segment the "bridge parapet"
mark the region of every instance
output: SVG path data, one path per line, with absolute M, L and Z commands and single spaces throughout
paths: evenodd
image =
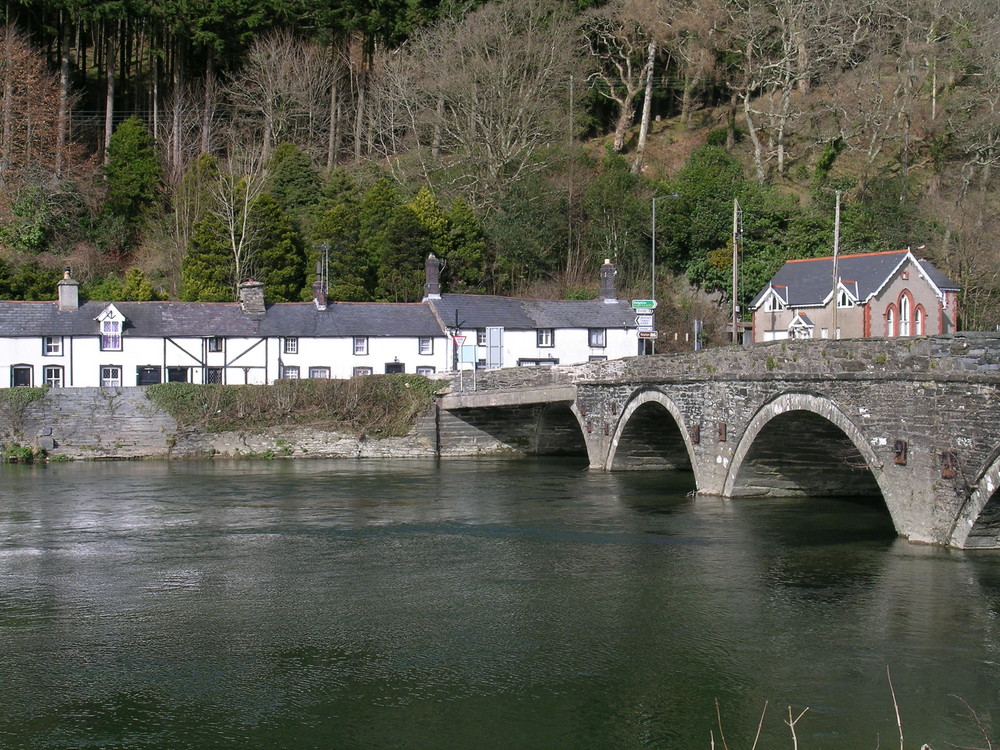
M 872 379 L 930 379 L 1000 380 L 1000 335 L 993 333 L 961 333 L 947 336 L 882 339 L 788 340 L 757 344 L 747 347 L 723 347 L 682 354 L 669 354 L 635 357 L 569 366 L 515 368 L 477 373 L 476 391 L 508 390 L 512 391 L 568 384 L 750 379 L 780 379 L 808 376 Z M 473 390 L 470 382 L 465 382 L 465 391 Z M 459 392 L 455 381 L 451 392 Z

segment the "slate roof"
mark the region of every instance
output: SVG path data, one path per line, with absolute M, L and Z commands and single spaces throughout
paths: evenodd
M 233 336 L 327 336 L 407 336 L 412 337 L 445 335 L 431 310 L 424 304 L 365 303 L 332 303 L 322 312 L 312 303 L 285 303 L 268 306 L 266 315 L 259 319 L 244 315 L 238 303 L 146 302 L 114 302 L 115 307 L 128 319 L 123 336 L 176 337 Z M 0 337 L 95 335 L 99 332 L 95 319 L 111 303 L 98 301 L 85 302 L 78 310 L 59 312 L 56 302 L 0 301 Z
M 609 303 L 602 300 L 532 300 L 498 296 L 445 294 L 438 300 L 431 300 L 427 303 L 433 306 L 444 325 L 453 325 L 456 320 L 466 329 L 500 326 L 506 329 L 569 328 L 625 328 L 634 327 L 635 314 L 628 302 L 619 300 Z
M 958 286 L 926 260 L 917 260 L 909 250 L 847 255 L 840 255 L 838 261 L 838 274 L 844 286 L 857 295 L 859 301 L 865 302 L 878 292 L 908 257 L 918 263 L 938 289 L 942 291 L 958 290 Z M 787 261 L 755 298 L 749 307 L 756 310 L 772 286 L 779 289 L 780 296 L 789 307 L 823 306 L 831 293 L 833 273 L 833 257 Z

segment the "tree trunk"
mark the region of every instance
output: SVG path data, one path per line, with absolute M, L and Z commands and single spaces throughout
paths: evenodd
M 104 140 L 103 145 L 103 163 L 107 166 L 109 157 L 108 151 L 113 130 L 117 51 L 116 46 L 116 35 L 112 29 L 112 33 L 108 34 L 106 39 L 107 49 L 105 56 L 106 66 L 106 77 L 107 83 Z
M 2 126 L 0 130 L 0 136 L 3 140 L 0 144 L 0 180 L 4 180 L 11 160 L 13 129 L 13 96 L 14 92 L 12 74 L 12 45 L 13 27 L 8 25 L 3 29 L 4 39 L 4 59 L 8 62 L 3 67 L 3 93 Z
M 214 52 L 210 49 L 207 54 L 202 118 L 201 137 L 201 153 L 210 153 L 212 148 L 211 129 L 213 114 L 215 81 L 214 70 Z
M 766 171 L 764 166 L 763 151 L 761 141 L 753 120 L 750 104 L 751 93 L 748 86 L 748 88 L 743 95 L 743 102 L 744 116 L 747 126 L 749 136 L 753 145 L 753 153 L 756 177 L 759 184 L 762 185 L 766 182 Z
M 65 155 L 68 138 L 69 124 L 69 94 L 70 62 L 69 58 L 70 36 L 70 27 L 67 19 L 63 19 L 61 35 L 59 107 L 57 117 L 57 139 L 54 168 L 56 180 L 61 178 L 65 163 Z
M 654 66 L 657 49 L 656 41 L 651 39 L 648 46 L 645 92 L 641 122 L 635 158 L 632 167 L 632 172 L 637 175 L 641 172 L 650 123 L 652 98 L 653 92 Z

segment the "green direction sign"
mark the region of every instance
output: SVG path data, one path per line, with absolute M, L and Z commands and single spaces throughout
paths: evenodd
M 658 306 L 656 300 L 644 300 L 638 299 L 636 300 L 632 300 L 631 304 L 632 308 L 637 310 L 641 309 L 650 310 L 654 309 Z

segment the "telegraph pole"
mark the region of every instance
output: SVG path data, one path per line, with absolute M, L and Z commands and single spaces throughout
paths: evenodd
M 838 326 L 839 268 L 838 270 L 839 258 L 840 230 L 841 196 L 841 190 L 836 190 L 835 217 L 834 238 L 833 255 L 833 279 L 832 336 L 835 340 L 840 338 Z
M 738 199 L 734 198 L 733 217 L 732 244 L 733 248 L 732 267 L 732 344 L 739 344 L 739 335 L 738 314 L 739 310 L 738 299 L 738 242 L 740 238 L 739 231 L 740 205 L 739 207 Z

